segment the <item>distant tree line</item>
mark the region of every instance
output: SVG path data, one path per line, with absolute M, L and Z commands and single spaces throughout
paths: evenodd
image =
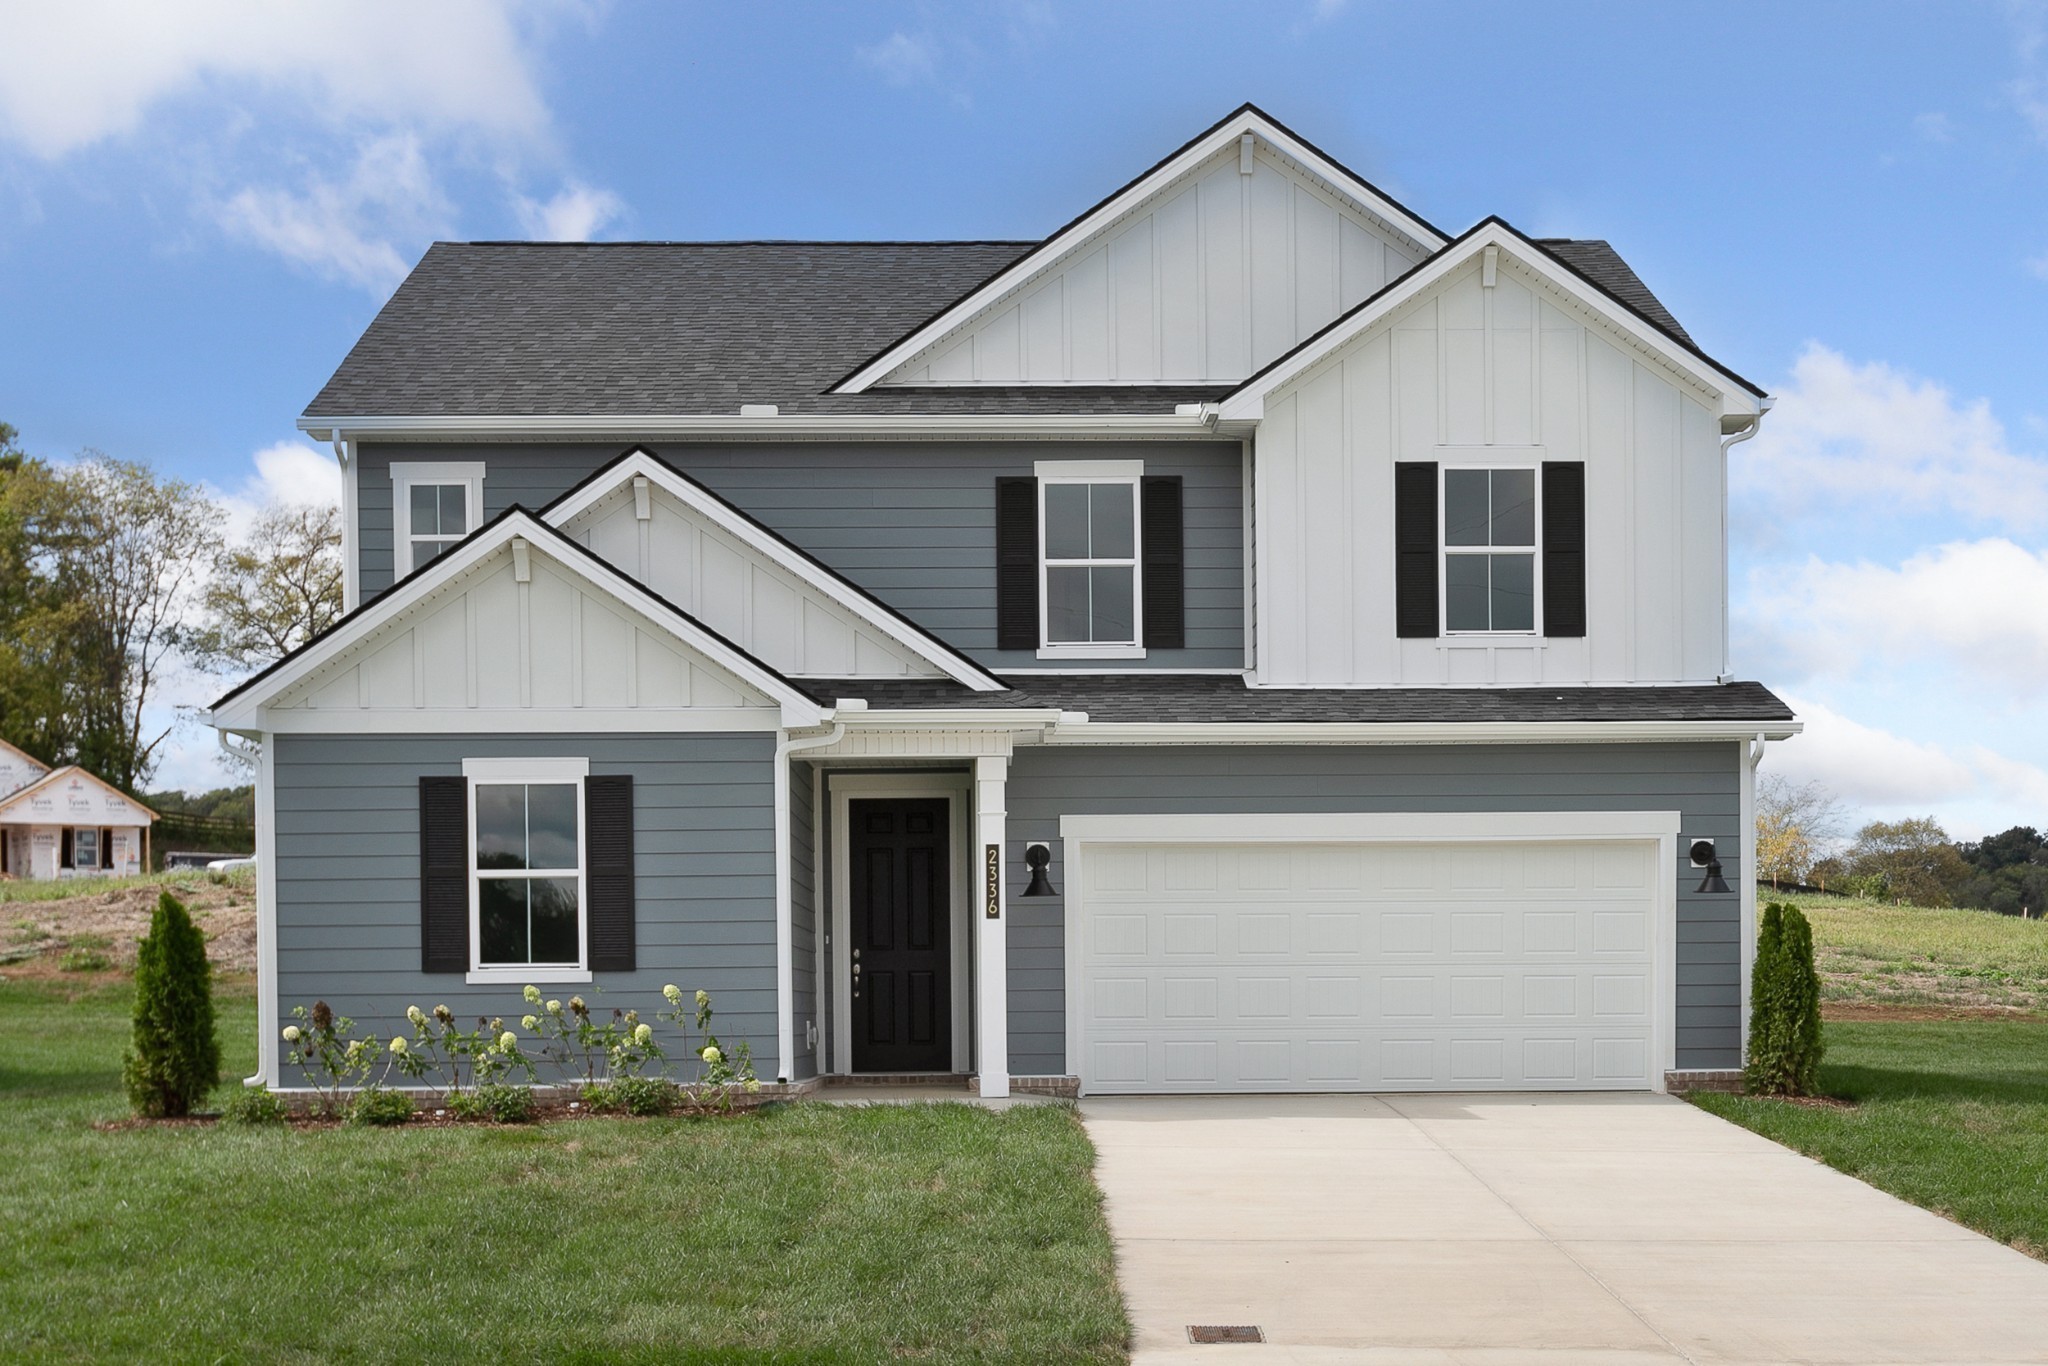
M 176 720 L 165 721 L 160 705 L 168 677 L 180 663 L 231 676 L 264 667 L 326 627 L 341 611 L 340 524 L 335 508 L 272 505 L 238 538 L 227 535 L 227 512 L 204 487 L 90 450 L 68 465 L 49 462 L 20 449 L 16 428 L 0 421 L 0 737 L 49 765 L 76 763 L 136 795 L 157 767 Z
M 1813 886 L 1854 896 L 1932 907 L 1966 907 L 2040 919 L 2048 910 L 2048 839 L 2032 827 L 2018 826 L 1975 842 L 1955 842 L 1932 816 L 1866 823 L 1846 837 L 1840 804 L 1817 783 L 1793 784 L 1778 775 L 1759 776 L 1756 805 L 1758 878 L 1774 885 Z

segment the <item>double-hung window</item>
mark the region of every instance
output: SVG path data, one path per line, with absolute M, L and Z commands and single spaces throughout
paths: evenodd
M 1538 590 L 1538 482 L 1535 468 L 1474 468 L 1444 467 L 1442 488 L 1443 620 L 1451 633 L 1534 633 Z
M 1141 469 L 1137 462 L 1041 462 L 1038 468 L 1043 655 L 1101 656 L 1142 654 L 1138 492 Z
M 472 976 L 488 979 L 494 970 L 515 976 L 537 969 L 579 973 L 587 968 L 584 784 L 588 766 L 585 760 L 470 760 L 464 764 L 471 795 Z
M 477 528 L 481 521 L 481 492 L 484 475 L 484 465 L 476 462 L 393 463 L 394 576 L 401 577 L 433 561 Z

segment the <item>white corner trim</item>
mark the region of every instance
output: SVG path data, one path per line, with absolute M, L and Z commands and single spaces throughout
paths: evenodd
M 546 511 L 545 521 L 560 529 L 628 486 L 640 500 L 645 486 L 655 486 L 718 528 L 902 647 L 941 670 L 947 676 L 977 691 L 1003 691 L 1005 686 L 973 662 L 828 573 L 780 539 L 768 533 L 714 493 L 677 472 L 643 450 L 636 450 L 617 462 L 605 478 L 570 493 Z
M 473 780 L 491 782 L 560 782 L 588 777 L 590 761 L 585 757 L 510 758 L 492 757 L 473 757 L 463 759 L 463 775 Z
M 1166 840 L 1230 842 L 1441 842 L 1677 838 L 1683 817 L 1678 811 L 1624 812 L 1575 811 L 1553 812 L 1510 812 L 1478 813 L 1401 812 L 1395 813 L 1068 815 L 1060 818 L 1060 837 L 1098 842 L 1148 842 Z
M 280 1024 L 276 810 L 276 736 L 266 733 L 258 737 L 257 771 L 254 796 L 257 843 L 257 969 L 259 1056 L 257 1074 L 245 1079 L 245 1085 L 265 1085 L 273 1089 L 281 1085 Z

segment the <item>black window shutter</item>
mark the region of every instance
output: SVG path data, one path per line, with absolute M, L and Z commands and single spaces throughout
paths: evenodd
M 1440 634 L 1439 573 L 1438 465 L 1433 462 L 1397 462 L 1395 466 L 1395 582 L 1397 636 L 1405 638 L 1434 638 Z
M 422 971 L 428 973 L 464 973 L 470 966 L 469 925 L 469 824 L 467 779 L 459 776 L 423 776 L 419 781 L 419 815 L 421 851 L 420 895 Z
M 1542 471 L 1543 630 L 1547 637 L 1583 637 L 1586 633 L 1585 554 L 1585 483 L 1583 462 L 1543 462 Z
M 1143 581 L 1143 645 L 1148 649 L 1180 649 L 1185 647 L 1183 478 L 1176 476 L 1144 476 L 1141 480 L 1141 518 Z
M 591 775 L 585 781 L 586 880 L 589 904 L 586 908 L 589 964 L 592 971 L 633 971 L 636 965 L 633 778 L 629 775 Z
M 997 648 L 1005 650 L 1036 650 L 1039 645 L 1039 552 L 1037 479 L 1025 477 L 1006 477 L 996 479 L 996 540 Z

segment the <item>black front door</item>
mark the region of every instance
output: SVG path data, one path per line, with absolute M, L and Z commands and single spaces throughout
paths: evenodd
M 858 800 L 850 802 L 850 961 L 853 1026 L 853 1067 L 856 1072 L 950 1071 L 952 1065 L 950 989 L 948 803 L 942 799 Z

